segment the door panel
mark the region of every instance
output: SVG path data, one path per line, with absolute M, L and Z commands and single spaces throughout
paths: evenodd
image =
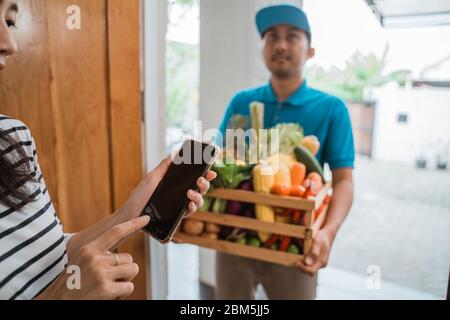
M 59 198 L 60 214 L 66 224 L 69 232 L 73 232 L 89 226 L 109 214 L 112 210 L 109 152 L 109 129 L 107 123 L 108 94 L 107 83 L 105 1 L 79 0 L 47 0 L 47 11 L 49 30 L 50 67 L 52 78 L 51 85 L 52 107 L 57 137 L 57 176 L 59 184 Z M 81 30 L 67 30 L 66 25 L 67 16 L 66 8 L 74 3 L 81 8 Z M 82 212 L 83 219 L 76 218 Z M 72 201 L 75 194 L 77 201 Z
M 29 1 L 23 0 L 19 2 L 20 9 L 18 17 L 18 29 L 13 31 L 15 37 L 18 44 L 19 50 L 17 54 L 8 60 L 7 68 L 0 72 L 0 113 L 6 114 L 12 117 L 18 118 L 27 124 L 33 133 L 38 149 L 38 156 L 48 189 L 57 207 L 58 201 L 58 193 L 56 181 L 55 135 L 51 104 L 50 89 L 50 78 L 47 33 L 46 1 Z
M 140 89 L 141 85 L 140 60 L 140 33 L 136 26 L 140 26 L 140 17 L 141 7 L 139 1 L 119 0 L 107 0 L 108 13 L 108 35 L 110 102 L 111 149 L 113 178 L 112 185 L 114 198 L 113 203 L 115 209 L 119 208 L 140 180 L 143 172 L 143 161 L 141 147 L 141 125 L 142 118 Z M 126 241 L 119 249 L 123 252 L 146 252 L 144 235 L 140 234 Z M 137 299 L 146 297 L 146 275 L 143 267 L 136 279 L 135 293 L 129 298 Z M 144 254 L 134 255 L 134 261 L 140 266 L 145 266 L 147 262 Z

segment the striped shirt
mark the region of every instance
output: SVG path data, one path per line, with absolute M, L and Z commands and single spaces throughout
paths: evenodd
M 64 269 L 68 262 L 66 246 L 69 236 L 64 234 L 59 220 L 55 212 L 38 163 L 35 144 L 29 129 L 20 121 L 6 117 L 0 114 L 0 134 L 9 134 L 16 143 L 12 145 L 1 144 L 0 155 L 5 156 L 18 165 L 29 165 L 36 180 L 29 180 L 24 184 L 34 201 L 24 201 L 19 204 L 20 210 L 16 211 L 0 201 L 0 299 L 32 299 L 41 293 Z M 22 147 L 28 158 L 21 159 L 18 147 Z

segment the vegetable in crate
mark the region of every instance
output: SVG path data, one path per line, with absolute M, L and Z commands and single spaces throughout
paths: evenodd
M 230 241 L 234 241 L 238 240 L 242 238 L 246 238 L 247 234 L 247 231 L 243 229 L 237 228 L 232 228 L 232 229 L 231 233 L 223 240 Z M 219 238 L 222 239 L 220 236 L 222 235 L 220 234 L 219 233 Z
M 251 103 L 249 107 L 251 116 L 251 122 L 252 128 L 256 130 L 258 135 L 259 128 L 260 129 L 264 129 L 264 110 L 265 106 L 263 103 L 255 101 Z
M 278 245 L 279 244 L 275 243 L 271 245 L 270 248 L 271 250 L 278 251 Z
M 237 201 L 232 200 L 228 200 L 230 201 L 227 201 L 226 213 L 236 215 L 243 215 L 243 214 L 246 209 L 245 203 Z M 240 190 L 250 191 L 253 190 L 253 184 L 251 180 L 248 180 L 241 183 L 238 188 Z
M 292 223 L 295 224 L 300 224 L 302 215 L 302 211 L 298 210 L 294 210 L 292 216 Z
M 311 196 L 313 197 L 317 195 L 320 191 L 323 186 L 324 185 L 320 182 L 315 181 L 317 180 L 312 180 L 308 178 L 309 179 L 305 179 L 303 186 L 305 189 L 305 191 L 302 197 L 306 199 Z
M 280 251 L 284 251 L 284 252 L 288 250 L 288 248 L 291 243 L 291 237 L 285 236 L 284 235 L 281 239 L 279 249 Z
M 205 226 L 204 222 L 195 220 L 194 220 L 189 219 L 185 221 L 183 227 L 183 232 L 189 235 L 196 236 L 198 236 L 202 234 Z
M 307 136 L 302 139 L 301 141 L 301 145 L 305 147 L 307 149 L 315 156 L 316 156 L 320 148 L 320 143 L 317 137 L 312 135 L 311 136 Z
M 299 198 L 303 197 L 306 190 L 306 188 L 301 185 L 293 185 L 290 189 L 289 191 L 289 195 L 293 197 L 299 197 Z
M 233 241 L 237 238 L 244 237 L 242 236 L 247 236 L 256 237 L 257 233 L 251 230 L 249 230 L 237 228 L 226 226 L 221 226 L 221 228 L 219 234 L 219 238 L 223 240 L 232 241 Z M 243 214 L 242 211 L 239 215 L 244 217 L 251 218 L 255 218 L 255 212 L 254 205 L 252 204 L 244 204 L 243 208 Z
M 298 246 L 294 244 L 292 244 L 288 247 L 287 252 L 295 254 L 300 254 L 300 250 Z
M 218 234 L 216 233 L 207 233 L 207 232 L 203 234 L 202 237 L 214 240 L 217 240 L 218 238 Z
M 233 227 L 225 226 L 222 225 L 220 229 L 219 234 L 218 236 L 220 240 L 230 240 L 228 239 L 232 233 L 234 228 Z
M 243 237 L 241 236 L 253 235 L 253 231 L 232 227 L 222 225 L 221 227 L 220 225 L 219 239 L 223 240 L 232 241 L 236 240 L 238 238 Z M 244 204 L 243 209 L 238 215 L 249 218 L 255 218 L 254 204 Z
M 272 188 L 271 189 L 271 193 L 275 195 L 284 196 L 289 196 L 291 190 L 289 186 L 281 184 L 274 184 Z
M 243 182 L 251 179 L 252 175 L 252 170 L 255 165 L 250 165 L 230 163 L 215 163 L 211 169 L 217 173 L 217 178 L 211 182 L 215 188 L 219 188 L 236 189 Z
M 253 170 L 253 178 L 254 190 L 257 192 L 265 193 L 269 194 L 274 183 L 274 175 L 272 167 L 268 165 L 256 165 Z M 256 218 L 263 221 L 270 222 L 275 222 L 275 213 L 273 208 L 267 205 L 255 204 L 255 210 Z M 267 241 L 270 237 L 270 233 L 260 232 L 258 234 L 260 238 L 263 242 Z
M 278 132 L 279 152 L 283 154 L 291 154 L 296 146 L 300 145 L 302 140 L 304 136 L 304 132 L 302 127 L 295 123 L 281 123 L 272 128 L 279 130 Z M 271 134 L 270 137 L 270 144 L 276 143 L 276 137 Z
M 306 176 L 306 167 L 303 163 L 297 162 L 291 166 L 290 172 L 291 178 L 291 182 L 292 186 L 302 185 L 303 182 Z
M 320 190 L 323 186 L 322 177 L 316 172 L 312 172 L 308 174 L 307 179 L 311 179 L 309 180 L 314 181 L 320 186 Z
M 304 240 L 299 238 L 295 238 L 295 241 L 294 241 L 298 246 L 300 249 L 300 253 L 302 253 L 304 244 Z
M 319 174 L 322 180 L 322 182 L 325 182 L 323 169 L 322 167 L 315 157 L 309 150 L 304 147 L 300 145 L 294 148 L 294 150 L 297 160 L 305 165 L 307 170 L 307 174 L 312 173 L 310 172 L 315 172 Z
M 260 143 L 259 136 L 261 129 L 264 129 L 264 109 L 265 107 L 263 103 L 259 102 L 252 102 L 249 106 L 251 118 L 251 123 L 252 127 L 255 131 L 256 135 L 256 145 L 253 144 L 249 147 L 253 148 L 256 147 L 254 151 L 253 150 L 250 152 L 256 152 L 256 160 L 259 161 L 261 154 L 266 154 L 265 150 L 260 149 L 268 147 Z
M 215 163 L 211 169 L 217 173 L 217 178 L 212 182 L 213 186 L 217 188 L 221 188 L 236 189 L 243 182 L 252 178 L 252 173 L 253 165 L 246 165 L 231 163 Z M 218 213 L 225 213 L 227 201 L 223 199 L 218 199 L 218 198 L 214 200 L 211 211 Z
M 291 187 L 291 176 L 289 167 L 286 163 L 282 162 L 280 162 L 278 169 L 277 171 L 275 167 L 276 172 L 274 178 L 274 183 L 277 184 L 283 185 L 287 187 Z
M 244 203 L 236 201 L 227 201 L 227 205 L 226 212 L 228 214 L 242 216 L 250 218 L 255 218 L 255 212 L 254 205 L 249 203 Z M 223 240 L 233 240 L 230 236 L 236 228 L 231 227 L 227 226 L 222 226 L 219 234 L 219 238 Z M 253 189 L 252 181 L 248 180 L 243 182 L 239 187 L 239 189 L 249 191 Z M 237 228 L 237 232 L 245 232 L 247 231 L 238 229 Z
M 284 164 L 288 166 L 288 168 L 291 168 L 297 161 L 295 156 L 294 153 L 286 154 L 280 153 L 278 153 L 273 155 L 266 159 L 267 163 L 273 167 L 275 168 L 279 167 L 280 164 Z
M 262 243 L 261 242 L 257 237 L 252 237 L 254 238 L 250 238 L 247 243 L 248 245 L 256 247 L 260 247 Z
M 275 220 L 278 224 L 279 223 L 291 224 L 292 222 L 291 216 L 288 216 L 276 215 Z
M 279 236 L 277 235 L 272 235 L 268 240 L 263 243 L 263 247 L 268 248 L 272 246 L 272 245 L 277 243 Z
M 207 212 L 209 211 L 214 200 L 212 197 L 206 197 L 206 196 L 202 199 L 204 199 L 204 203 L 202 207 L 200 208 L 199 209 L 200 212 Z
M 214 233 L 218 234 L 220 231 L 220 226 L 216 224 L 212 223 L 207 223 L 206 226 L 206 231 L 209 233 Z
M 234 215 L 243 215 L 246 208 L 245 203 L 231 200 L 227 202 L 226 211 L 226 213 Z M 253 189 L 252 180 L 248 180 L 241 183 L 238 188 L 240 190 L 248 191 L 252 191 Z

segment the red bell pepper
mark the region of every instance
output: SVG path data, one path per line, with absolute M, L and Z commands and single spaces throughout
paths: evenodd
M 299 210 L 294 210 L 293 214 L 292 219 L 293 224 L 299 224 L 300 222 L 302 212 Z
M 281 239 L 280 248 L 279 246 L 279 251 L 283 251 L 286 252 L 289 246 L 291 241 L 291 237 L 285 236 L 284 235 Z
M 265 248 L 269 248 L 274 244 L 276 243 L 278 239 L 278 235 L 272 235 L 265 243 L 264 241 L 263 247 Z

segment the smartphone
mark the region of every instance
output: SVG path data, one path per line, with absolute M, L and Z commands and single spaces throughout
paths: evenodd
M 143 211 L 142 215 L 150 215 L 150 222 L 143 230 L 162 243 L 170 242 L 187 211 L 190 201 L 187 196 L 187 193 L 190 189 L 198 191 L 197 182 L 198 178 L 205 176 L 211 167 L 219 153 L 219 149 L 216 145 L 204 143 L 193 140 L 186 140 L 180 150 L 172 157 L 172 162 L 164 176 L 155 190 Z

